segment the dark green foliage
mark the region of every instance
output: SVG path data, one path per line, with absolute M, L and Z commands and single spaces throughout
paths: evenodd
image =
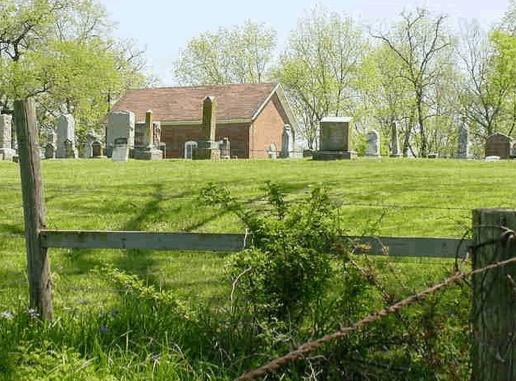
M 292 205 L 286 203 L 280 185 L 268 182 L 266 190 L 266 194 L 271 210 L 266 213 L 259 214 L 247 211 L 232 198 L 228 190 L 224 188 L 216 188 L 212 183 L 200 192 L 207 202 L 223 206 L 238 214 L 250 233 L 251 248 L 232 256 L 230 260 L 230 273 L 235 286 L 242 298 L 253 306 L 256 312 L 282 320 L 300 320 L 311 304 L 325 293 L 325 287 L 332 276 L 331 258 L 337 238 L 341 234 L 335 214 L 335 207 L 324 190 L 319 187 L 314 187 L 305 201 Z

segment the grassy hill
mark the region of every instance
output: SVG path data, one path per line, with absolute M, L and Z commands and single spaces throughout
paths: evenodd
M 205 206 L 198 199 L 200 187 L 212 182 L 227 186 L 235 196 L 251 208 L 265 208 L 263 186 L 267 180 L 279 183 L 287 194 L 287 201 L 295 202 L 303 198 L 315 184 L 321 184 L 327 188 L 332 199 L 339 205 L 340 223 L 351 234 L 372 234 L 394 236 L 461 237 L 471 225 L 471 210 L 480 207 L 516 208 L 514 197 L 516 161 L 493 162 L 409 159 L 360 159 L 355 161 L 319 162 L 308 160 L 245 160 L 210 162 L 174 160 L 154 162 L 133 161 L 118 163 L 107 160 L 50 160 L 42 162 L 47 227 L 53 229 L 128 230 L 220 232 L 242 232 L 243 227 L 234 216 L 220 209 Z M 27 304 L 27 289 L 19 167 L 15 163 L 0 162 L 0 313 L 4 313 L 0 319 L 0 371 L 17 369 L 14 363 L 41 364 L 39 376 L 52 369 L 63 369 L 55 375 L 61 378 L 91 360 L 97 368 L 91 373 L 81 371 L 85 379 L 105 379 L 116 370 L 128 372 L 127 379 L 145 379 L 151 375 L 155 376 L 154 346 L 139 339 L 131 343 L 126 329 L 127 348 L 110 348 L 121 339 L 102 334 L 103 321 L 113 322 L 107 316 L 128 307 L 127 294 L 128 278 L 117 283 L 101 274 L 106 265 L 137 277 L 157 290 L 170 291 L 188 305 L 224 305 L 228 303 L 231 286 L 224 274 L 227 257 L 225 253 L 172 252 L 102 250 L 51 250 L 55 315 L 63 320 L 50 332 L 43 332 L 24 321 L 20 313 Z M 441 279 L 450 266 L 450 261 L 419 259 L 399 264 L 411 289 L 418 289 Z M 44 340 L 51 340 L 62 357 L 67 353 L 66 346 L 76 348 L 69 355 L 72 370 L 58 367 L 43 354 L 41 360 L 23 357 L 24 341 L 33 349 L 45 348 Z M 173 352 L 176 359 L 164 374 L 164 379 L 204 379 L 203 364 L 197 362 L 192 373 L 184 363 L 186 373 L 173 377 L 171 371 L 181 361 L 180 354 Z M 124 364 L 130 360 L 144 365 L 128 371 Z M 116 363 L 111 370 L 103 369 L 111 355 Z M 138 300 L 133 313 L 144 316 L 150 311 L 138 312 Z M 20 373 L 15 376 L 35 378 L 33 374 Z M 34 338 L 38 331 L 42 339 Z M 83 379 L 74 373 L 73 379 Z M 145 331 L 150 338 L 154 333 Z M 387 263 L 390 259 L 378 259 Z

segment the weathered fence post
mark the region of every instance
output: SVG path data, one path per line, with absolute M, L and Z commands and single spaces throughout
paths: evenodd
M 51 286 L 49 261 L 46 248 L 41 246 L 39 235 L 40 230 L 45 228 L 44 218 L 43 189 L 41 180 L 39 150 L 37 143 L 36 115 L 34 99 L 14 101 L 14 119 L 16 127 L 18 143 L 18 152 L 20 167 L 25 226 L 26 246 L 30 299 L 30 306 L 36 310 L 44 320 L 50 320 L 52 316 Z
M 516 264 L 512 264 L 486 271 L 473 276 L 472 281 L 473 300 L 472 307 L 473 339 L 472 356 L 473 370 L 471 380 L 476 381 L 511 381 L 516 380 Z M 475 209 L 473 213 L 474 245 L 477 247 L 473 250 L 472 259 L 473 269 L 479 269 L 493 263 L 516 257 L 516 243 L 506 235 L 503 239 L 499 240 L 506 229 L 516 230 L 516 211 L 501 209 Z

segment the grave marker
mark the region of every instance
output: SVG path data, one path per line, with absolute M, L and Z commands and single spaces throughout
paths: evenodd
M 0 160 L 12 161 L 13 157 L 15 156 L 16 152 L 15 150 L 11 148 L 11 139 L 12 119 L 11 115 L 4 114 L 0 114 Z
M 293 136 L 290 125 L 286 124 L 284 127 L 284 130 L 282 136 L 282 141 L 281 152 L 280 157 L 285 158 L 293 157 L 292 156 L 294 152 Z
M 107 156 L 110 157 L 115 146 L 115 139 L 120 138 L 126 138 L 127 149 L 131 150 L 134 148 L 135 128 L 135 117 L 133 112 L 129 111 L 118 111 L 116 112 L 111 112 L 108 117 L 108 122 L 106 138 L 106 144 Z
M 398 130 L 398 126 L 397 122 L 393 122 L 391 125 L 391 152 L 390 157 L 394 157 L 398 158 L 401 157 L 400 148 L 399 150 Z
M 129 153 L 129 148 L 127 142 L 127 138 L 123 137 L 120 137 L 115 139 L 114 143 L 114 147 L 112 153 L 112 160 L 115 161 L 126 162 L 128 161 Z
M 374 157 L 380 157 L 380 136 L 377 130 L 372 130 L 366 134 L 366 151 L 365 156 Z
M 461 159 L 465 159 L 469 158 L 469 133 L 468 128 L 465 124 L 461 122 L 458 127 L 458 146 L 456 156 L 456 158 Z
M 56 158 L 78 158 L 77 150 L 75 146 L 75 122 L 72 114 L 64 114 L 59 117 L 58 121 L 57 132 L 57 145 Z
M 320 150 L 313 153 L 313 159 L 318 160 L 352 159 L 357 157 L 356 152 L 350 149 L 352 124 L 352 117 L 325 117 L 320 122 Z
M 193 150 L 193 159 L 209 159 L 214 160 L 220 158 L 220 150 L 218 144 L 215 140 L 216 132 L 216 111 L 217 105 L 216 98 L 212 96 L 207 96 L 203 102 L 203 139 L 198 141 L 198 147 Z
M 512 138 L 504 134 L 498 133 L 494 133 L 487 137 L 485 145 L 485 157 L 494 156 L 498 156 L 502 159 L 506 159 L 510 158 L 510 155 L 512 143 Z

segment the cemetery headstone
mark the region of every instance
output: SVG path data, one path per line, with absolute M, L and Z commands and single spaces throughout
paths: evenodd
M 75 122 L 72 114 L 65 114 L 60 116 L 58 120 L 57 131 L 57 145 L 56 158 L 77 158 L 78 156 L 77 150 L 75 146 Z
M 313 153 L 313 159 L 318 160 L 352 159 L 357 157 L 356 152 L 351 150 L 350 143 L 351 145 L 352 117 L 324 117 L 320 122 L 320 150 Z
M 277 148 L 274 142 L 271 142 L 271 143 L 267 151 L 269 159 L 276 159 L 277 157 Z
M 102 157 L 102 148 L 101 143 L 97 140 L 91 143 L 92 150 L 92 158 L 98 158 Z
M 154 144 L 154 129 L 153 114 L 152 110 L 148 110 L 146 114 L 146 119 L 144 125 L 138 124 L 135 127 L 135 143 L 134 147 L 133 156 L 135 159 L 148 160 L 157 160 L 163 158 L 163 152 L 157 148 Z
M 390 157 L 401 157 L 400 149 L 399 147 L 398 130 L 398 126 L 397 122 L 393 122 L 391 125 L 391 152 Z
M 220 150 L 218 144 L 215 140 L 216 132 L 216 111 L 217 105 L 216 98 L 212 96 L 207 96 L 203 102 L 203 139 L 198 141 L 198 147 L 193 150 L 193 159 L 209 159 L 214 160 L 220 158 Z
M 16 152 L 15 150 L 11 148 L 11 142 L 12 120 L 12 116 L 5 114 L 0 114 L 0 160 L 12 161 L 14 156 L 15 156 Z
M 112 153 L 112 160 L 115 161 L 119 161 L 124 162 L 128 161 L 129 155 L 129 148 L 127 142 L 127 138 L 123 137 L 119 137 L 114 140 L 114 147 Z
M 115 144 L 115 139 L 120 138 L 126 138 L 128 149 L 132 151 L 134 147 L 135 121 L 134 113 L 130 111 L 118 111 L 116 112 L 111 112 L 108 116 L 108 123 L 106 137 L 106 151 L 108 157 L 111 157 Z
M 468 128 L 464 123 L 460 123 L 458 127 L 458 146 L 456 156 L 456 158 L 461 159 L 465 159 L 469 158 L 469 133 Z
M 279 155 L 283 158 L 289 158 L 293 156 L 294 150 L 294 145 L 293 136 L 290 125 L 286 124 L 283 131 L 282 138 L 281 154 Z
M 162 157 L 165 158 L 166 158 L 166 143 L 162 142 L 160 142 L 158 146 L 159 148 L 162 152 Z
M 161 122 L 157 121 L 153 121 L 153 146 L 159 148 L 161 143 Z M 162 157 L 165 158 L 165 156 Z
M 226 137 L 222 139 L 222 140 L 219 147 L 220 147 L 220 155 L 221 159 L 230 159 L 230 142 L 228 137 Z
M 494 133 L 487 137 L 485 145 L 485 157 L 494 156 L 498 156 L 502 159 L 506 159 L 510 158 L 511 149 L 512 145 L 512 138 L 504 134 L 498 133 Z
M 194 141 L 187 141 L 184 146 L 185 150 L 184 154 L 185 154 L 184 158 L 187 159 L 193 159 L 194 155 L 194 151 L 198 148 L 198 142 Z
M 374 157 L 380 157 L 380 136 L 377 130 L 372 130 L 366 134 L 366 151 L 365 156 Z
M 56 147 L 53 143 L 49 142 L 48 142 L 45 147 L 45 158 L 47 159 L 51 159 L 55 158 L 56 152 Z
M 71 139 L 66 139 L 64 143 L 65 149 L 65 158 L 76 158 L 78 157 L 78 153 L 75 147 L 74 141 Z
M 87 140 L 82 143 L 81 158 L 91 158 L 92 156 L 92 150 L 91 141 L 90 141 Z
M 309 149 L 306 149 L 302 151 L 302 154 L 303 158 L 309 157 L 311 158 L 313 154 L 313 150 Z

